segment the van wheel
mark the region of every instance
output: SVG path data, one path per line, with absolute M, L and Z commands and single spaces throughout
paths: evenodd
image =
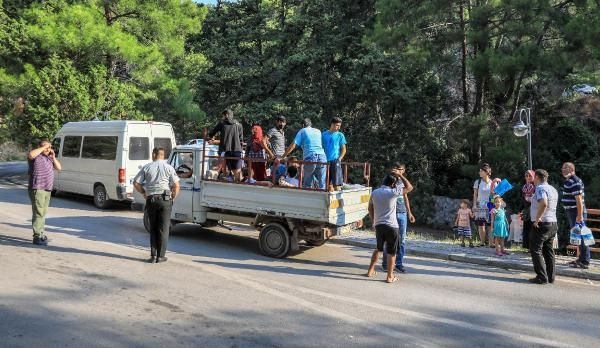
M 94 189 L 94 204 L 97 208 L 102 209 L 107 209 L 110 205 L 110 201 L 107 194 L 105 187 L 102 185 L 97 185 Z
M 262 228 L 259 237 L 259 246 L 261 253 L 267 256 L 277 258 L 283 258 L 287 256 L 290 250 L 290 244 L 291 240 L 289 232 L 287 228 L 281 224 L 277 223 L 269 223 Z
M 322 240 L 307 240 L 305 241 L 308 246 L 316 247 L 321 246 L 328 240 L 324 239 Z

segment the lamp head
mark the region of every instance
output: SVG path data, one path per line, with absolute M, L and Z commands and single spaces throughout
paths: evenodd
M 520 137 L 526 136 L 528 133 L 529 129 L 530 128 L 521 121 L 523 120 L 519 120 L 513 127 L 513 131 L 515 135 L 515 136 Z

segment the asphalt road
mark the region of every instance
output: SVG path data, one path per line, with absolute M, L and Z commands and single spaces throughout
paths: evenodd
M 0 347 L 7 347 L 341 347 L 381 347 L 414 346 L 474 347 L 597 346 L 600 339 L 600 286 L 589 281 L 561 278 L 553 285 L 531 285 L 526 281 L 530 274 L 443 261 L 409 257 L 406 261 L 408 273 L 400 275 L 399 283 L 386 284 L 382 273 L 375 279 L 364 278 L 371 250 L 347 246 L 329 245 L 313 248 L 303 247 L 300 252 L 284 260 L 267 259 L 258 253 L 256 232 L 236 227 L 235 231 L 210 230 L 187 224 L 177 226 L 169 242 L 168 263 L 148 264 L 144 262 L 149 255 L 147 234 L 144 230 L 140 213 L 129 211 L 123 207 L 107 211 L 96 210 L 89 199 L 71 196 L 53 198 L 47 219 L 47 232 L 51 240 L 48 248 L 31 245 L 30 208 L 25 188 L 5 183 L 0 185 Z M 0 176 L 10 167 L 0 164 Z

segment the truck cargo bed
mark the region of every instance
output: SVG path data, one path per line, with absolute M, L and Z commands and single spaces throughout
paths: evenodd
M 222 209 L 264 215 L 287 217 L 324 223 L 335 226 L 344 226 L 360 220 L 368 214 L 368 204 L 372 188 L 368 187 L 332 192 L 328 192 L 263 186 L 212 181 L 202 181 L 201 196 L 202 205 L 210 209 Z

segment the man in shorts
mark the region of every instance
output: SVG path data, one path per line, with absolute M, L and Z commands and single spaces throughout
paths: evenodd
M 242 147 L 243 139 L 243 130 L 242 126 L 238 121 L 234 119 L 232 111 L 228 109 L 222 112 L 222 119 L 208 135 L 211 144 L 214 143 L 214 137 L 218 134 L 220 135 L 219 146 L 219 154 L 228 158 L 226 161 L 227 169 L 232 172 L 234 181 L 240 182 L 242 178 L 241 171 L 243 164 L 243 151 Z
M 372 277 L 376 275 L 375 266 L 379 258 L 379 254 L 383 252 L 385 247 L 387 251 L 387 273 L 386 282 L 391 283 L 395 282 L 399 279 L 394 276 L 394 270 L 399 236 L 398 231 L 399 227 L 396 217 L 396 203 L 397 199 L 402 193 L 402 185 L 396 185 L 398 178 L 393 169 L 392 174 L 387 175 L 382 182 L 382 186 L 372 192 L 368 209 L 370 218 L 373 223 L 373 227 L 376 232 L 377 246 L 372 255 L 370 265 L 367 273 L 367 277 Z

